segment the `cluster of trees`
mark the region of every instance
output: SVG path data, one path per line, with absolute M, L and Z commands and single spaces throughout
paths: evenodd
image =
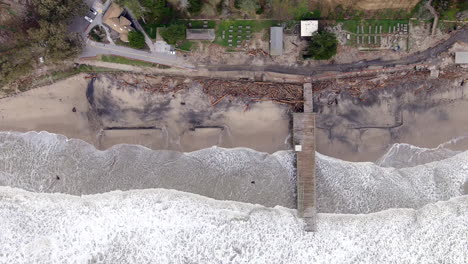
M 468 10 L 468 1 L 466 0 L 434 0 L 433 3 L 434 6 L 436 10 L 440 13 L 442 13 L 451 9 L 466 10 Z
M 168 27 L 160 29 L 160 33 L 163 38 L 167 43 L 171 44 L 175 44 L 179 41 L 185 39 L 185 34 L 186 26 L 181 24 L 173 24 Z
M 188 0 L 189 4 L 188 8 L 187 10 L 192 14 L 198 14 L 201 10 L 203 6 L 203 4 L 202 0 Z
M 70 34 L 67 29 L 67 22 L 73 16 L 85 12 L 86 8 L 81 0 L 31 0 L 28 14 L 29 15 L 21 20 L 22 25 L 18 26 L 19 30 L 15 36 L 15 46 L 11 47 L 0 56 L 0 87 L 30 72 L 34 67 L 40 57 L 42 57 L 48 62 L 56 62 L 76 57 L 81 50 L 81 42 L 79 38 Z
M 141 17 L 143 18 L 145 23 L 161 25 L 169 24 L 173 22 L 177 18 L 177 13 L 173 7 L 165 0 L 140 0 L 142 5 L 145 10 Z
M 234 3 L 234 7 L 252 16 L 255 14 L 260 14 L 264 12 L 264 8 L 261 4 L 259 0 L 235 0 Z
M 134 31 L 130 31 L 128 35 L 129 43 L 130 47 L 137 49 L 141 49 L 145 47 L 146 46 L 145 39 L 144 35 L 141 32 L 133 30 Z
M 313 36 L 309 44 L 308 53 L 303 58 L 311 58 L 317 60 L 327 60 L 333 57 L 337 53 L 338 42 L 335 34 L 325 31 L 321 31 Z

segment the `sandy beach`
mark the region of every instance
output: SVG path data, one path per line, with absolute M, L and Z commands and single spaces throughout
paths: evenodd
M 192 88 L 174 93 L 158 94 L 136 89 L 119 87 L 108 77 L 102 76 L 92 81 L 82 74 L 47 86 L 37 88 L 8 98 L 0 99 L 0 131 L 46 131 L 84 140 L 101 149 L 107 149 L 116 144 L 138 144 L 153 149 L 164 149 L 188 152 L 210 147 L 214 145 L 225 147 L 246 147 L 269 153 L 289 149 L 289 108 L 270 102 L 251 103 L 246 110 L 246 103 L 234 98 L 224 98 L 213 108 L 209 99 L 195 83 Z
M 468 150 L 468 117 L 465 112 L 468 107 L 467 93 L 468 89 L 468 84 L 461 78 L 450 80 L 440 78 L 408 82 L 404 86 L 396 87 L 390 87 L 368 91 L 363 102 L 345 92 L 338 94 L 325 93 L 316 94 L 315 100 L 319 113 L 317 117 L 317 151 L 323 154 L 350 161 L 377 161 L 394 143 L 407 143 L 415 146 L 427 148 L 436 148 L 440 145 L 455 150 Z M 328 103 L 332 99 L 333 103 Z
M 118 144 L 137 144 L 153 149 L 163 149 L 189 152 L 217 145 L 223 147 L 246 147 L 269 153 L 290 149 L 290 111 L 288 107 L 270 102 L 261 102 L 249 105 L 238 98 L 225 98 L 213 107 L 211 101 L 202 91 L 201 86 L 194 83 L 190 88 L 173 93 L 152 93 L 129 87 L 119 87 L 110 76 L 102 75 L 92 81 L 80 75 L 50 85 L 38 88 L 0 100 L 0 131 L 46 131 L 84 140 L 103 150 Z M 369 91 L 365 103 L 344 92 L 333 96 L 334 104 L 329 104 L 330 94 L 326 91 L 315 95 L 315 103 L 317 110 L 317 151 L 326 155 L 350 161 L 377 161 L 393 143 L 408 143 L 419 147 L 434 148 L 442 144 L 455 150 L 468 150 L 468 119 L 464 110 L 468 108 L 468 84 L 460 85 L 460 80 L 428 80 L 421 83 L 408 83 L 406 87 L 390 87 Z M 414 93 L 422 87 L 433 87 L 426 92 Z
M 0 99 L 0 130 L 5 131 L 18 131 L 22 132 L 31 131 L 47 131 L 65 135 L 71 138 L 79 138 L 96 145 L 96 134 L 92 122 L 89 121 L 88 114 L 89 106 L 86 98 L 87 80 L 83 79 L 84 75 L 78 75 L 51 85 L 38 88 L 6 98 Z

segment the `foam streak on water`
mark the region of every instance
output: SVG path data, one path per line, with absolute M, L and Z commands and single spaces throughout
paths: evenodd
M 0 186 L 0 263 L 262 263 L 454 263 L 466 263 L 468 246 L 468 196 L 454 198 L 449 201 L 430 204 L 418 210 L 408 209 L 394 209 L 367 215 L 350 215 L 318 214 L 318 233 L 304 233 L 302 221 L 295 216 L 295 211 L 279 207 L 271 208 L 235 202 L 222 202 L 190 194 L 167 190 L 144 190 L 110 193 L 78 197 L 60 194 L 39 194 Z
M 118 145 L 106 151 L 100 151 L 85 142 L 46 132 L 12 133 L 2 132 L 0 136 L 0 186 L 9 186 L 36 192 L 57 192 L 77 195 L 102 193 L 117 190 L 124 190 L 158 188 L 173 189 L 194 193 L 221 200 L 231 200 L 273 206 L 278 205 L 295 208 L 295 187 L 294 156 L 292 152 L 283 151 L 272 154 L 263 153 L 244 148 L 226 149 L 216 147 L 188 153 L 161 150 L 155 151 L 140 146 L 130 145 Z M 348 162 L 317 154 L 317 195 L 319 211 L 329 213 L 369 213 L 391 208 L 420 208 L 426 204 L 449 199 L 463 194 L 463 185 L 467 181 L 468 169 L 468 151 L 444 156 L 437 154 L 442 160 L 405 168 L 384 167 L 368 162 Z M 391 151 L 386 156 L 387 163 L 403 151 Z M 405 149 L 409 156 L 415 147 L 410 146 Z

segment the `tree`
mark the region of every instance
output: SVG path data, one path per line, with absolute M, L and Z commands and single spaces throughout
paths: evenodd
M 337 50 L 338 42 L 335 34 L 326 31 L 322 31 L 313 36 L 309 44 L 308 53 L 307 57 L 311 57 L 317 60 L 327 60 L 331 58 L 336 54 Z
M 69 35 L 66 24 L 64 23 L 52 23 L 45 21 L 39 21 L 39 27 L 28 30 L 28 35 L 31 42 L 31 47 L 38 52 L 38 55 L 42 55 L 52 61 L 59 61 L 69 59 L 77 56 L 81 50 L 81 46 L 79 40 Z
M 188 0 L 189 4 L 188 11 L 193 14 L 197 14 L 201 11 L 203 4 L 202 0 Z
M 42 19 L 51 22 L 63 21 L 77 15 L 84 15 L 86 8 L 82 0 L 30 0 L 36 14 Z
M 133 30 L 129 32 L 128 37 L 129 41 L 129 45 L 133 48 L 140 49 L 144 48 L 146 44 L 145 43 L 145 38 L 143 34 L 141 32 Z
M 175 24 L 166 28 L 160 29 L 160 33 L 164 40 L 169 44 L 176 44 L 177 41 L 186 39 L 185 38 L 185 33 L 186 27 L 183 25 L 179 24 Z
M 174 10 L 170 4 L 165 0 L 143 0 L 142 3 L 145 9 L 144 17 L 147 22 L 151 24 L 155 24 L 159 25 L 168 24 L 174 20 L 176 16 Z

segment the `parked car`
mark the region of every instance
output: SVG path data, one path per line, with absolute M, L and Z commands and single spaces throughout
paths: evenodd
M 95 17 L 97 15 L 97 11 L 91 8 L 90 7 L 90 11 Z
M 87 16 L 83 17 L 86 18 L 84 19 L 91 23 L 93 22 L 93 20 Z

